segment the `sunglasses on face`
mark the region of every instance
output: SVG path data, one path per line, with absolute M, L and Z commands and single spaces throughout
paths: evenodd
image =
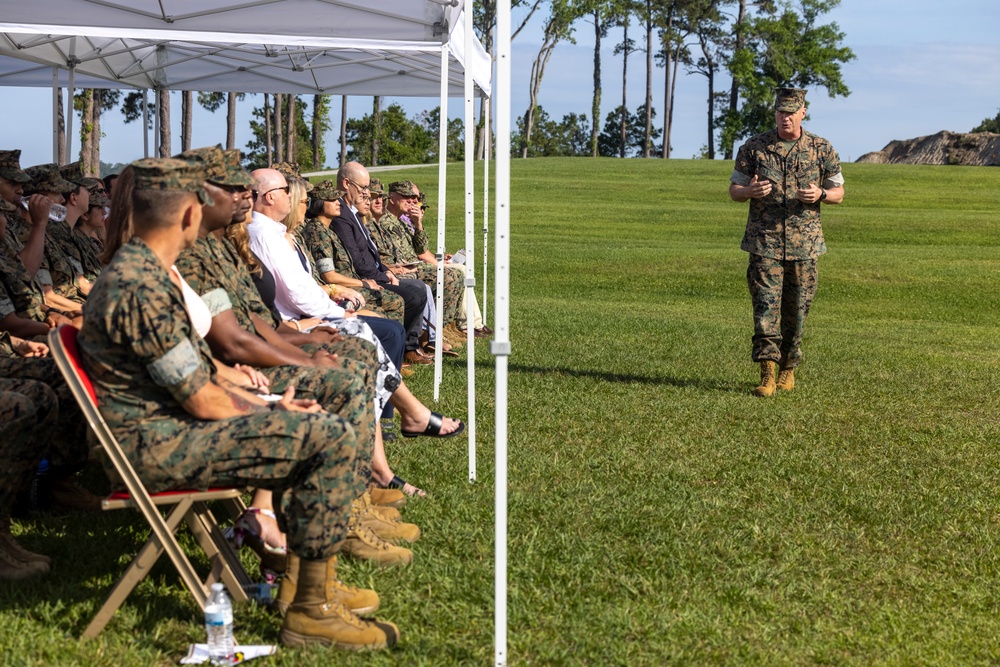
M 259 194 L 256 190 L 252 191 L 253 199 L 255 201 L 260 197 L 264 196 L 272 192 L 281 190 L 288 194 L 290 193 L 290 184 L 285 186 L 272 189 Z

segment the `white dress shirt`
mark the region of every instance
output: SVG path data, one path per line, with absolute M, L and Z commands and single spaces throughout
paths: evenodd
M 276 289 L 275 306 L 283 319 L 299 319 L 305 317 L 314 317 L 326 319 L 338 319 L 344 317 L 346 311 L 333 301 L 314 279 L 310 269 L 305 269 L 299 255 L 290 245 L 285 237 L 286 226 L 254 210 L 251 222 L 248 226 L 250 248 L 273 275 Z

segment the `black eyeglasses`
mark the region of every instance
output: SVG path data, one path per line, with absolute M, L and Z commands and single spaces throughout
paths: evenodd
M 263 193 L 258 193 L 256 190 L 252 191 L 252 195 L 254 202 L 260 197 L 272 192 L 280 190 L 284 191 L 286 194 L 290 194 L 290 184 L 282 187 L 274 188 Z
M 363 186 L 357 183 L 349 178 L 345 178 L 344 180 L 349 183 L 353 185 L 363 192 L 370 192 L 370 184 Z

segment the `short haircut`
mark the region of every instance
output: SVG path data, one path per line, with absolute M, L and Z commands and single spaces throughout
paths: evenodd
M 134 190 L 132 194 L 132 221 L 136 232 L 170 226 L 174 224 L 177 213 L 186 205 L 200 202 L 196 193 L 185 191 L 163 190 Z

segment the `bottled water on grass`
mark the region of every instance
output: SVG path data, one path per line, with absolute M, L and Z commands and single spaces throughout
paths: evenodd
M 232 606 L 223 584 L 217 582 L 211 586 L 212 591 L 205 608 L 205 623 L 209 656 L 212 663 L 216 665 L 230 664 L 234 653 L 233 622 Z

